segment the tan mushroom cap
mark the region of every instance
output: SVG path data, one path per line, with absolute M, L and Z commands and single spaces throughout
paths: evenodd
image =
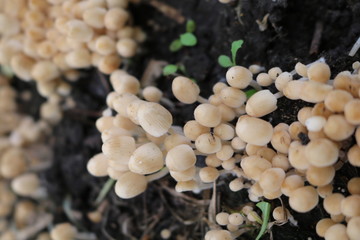
M 192 141 L 194 141 L 201 135 L 205 133 L 209 133 L 210 132 L 210 128 L 201 125 L 201 124 L 194 120 L 190 120 L 183 126 L 184 135 Z
M 275 85 L 278 90 L 282 92 L 285 87 L 289 82 L 293 80 L 293 78 L 291 74 L 291 73 L 288 72 L 284 72 L 280 74 L 275 80 Z
M 327 137 L 331 139 L 331 140 L 340 141 L 344 140 L 348 138 L 353 134 L 355 130 L 355 126 L 349 123 L 343 115 L 338 114 L 336 115 L 330 115 L 325 124 L 323 130 Z
M 194 117 L 197 122 L 204 126 L 209 127 L 215 127 L 220 124 L 221 120 L 221 115 L 218 107 L 214 106 L 210 104 L 204 103 L 206 104 L 201 104 L 195 108 L 194 113 Z
M 215 127 L 214 130 L 214 134 L 215 134 L 222 140 L 229 140 L 233 139 L 235 134 L 235 130 L 233 126 L 231 124 L 221 123 L 221 124 Z
M 318 167 L 325 167 L 333 165 L 337 160 L 338 158 L 339 152 L 338 148 L 334 143 L 329 140 L 324 138 L 320 138 L 320 139 L 311 140 L 305 148 L 305 155 L 308 162 L 312 165 Z
M 332 166 L 317 168 L 319 167 L 312 166 L 310 165 L 308 169 L 306 171 L 306 178 L 310 184 L 314 185 L 315 186 L 324 186 L 330 183 L 333 179 L 335 175 L 335 168 Z
M 278 191 L 281 187 L 283 180 L 284 182 L 285 177 L 285 173 L 283 169 L 279 168 L 268 168 L 270 169 L 266 169 L 261 175 L 259 181 L 259 183 L 261 187 L 264 191 L 273 192 Z
M 266 115 L 276 110 L 277 106 L 277 98 L 268 90 L 262 90 L 257 92 L 248 99 L 245 109 L 247 114 L 253 117 L 261 117 Z
M 324 218 L 322 219 L 317 223 L 316 228 L 316 232 L 320 237 L 324 237 L 327 230 L 329 228 L 333 225 L 336 224 L 332 219 L 328 218 Z
M 308 131 L 317 132 L 321 131 L 324 126 L 325 126 L 326 122 L 326 118 L 322 116 L 312 116 L 308 118 L 307 118 L 305 122 L 305 126 L 307 127 Z
M 299 80 L 293 80 L 291 81 L 290 81 L 284 86 L 282 91 L 284 95 L 288 98 L 292 100 L 296 100 L 300 99 L 302 91 L 305 85 L 305 81 Z
M 124 74 L 120 76 L 116 75 L 111 75 L 111 83 L 115 91 L 120 94 L 125 93 L 137 94 L 139 92 L 140 86 L 139 80 L 131 75 Z
M 271 139 L 271 144 L 275 150 L 276 150 L 280 153 L 287 154 L 289 150 L 289 148 L 291 141 L 291 137 L 289 133 L 285 130 L 280 130 L 282 131 L 274 131 L 273 135 Z
M 324 199 L 323 205 L 325 210 L 327 211 L 327 213 L 334 215 L 338 215 L 342 213 L 341 210 L 341 203 L 344 198 L 345 198 L 342 194 L 338 193 L 333 193 L 333 194 L 326 196 Z
M 232 87 L 225 87 L 220 91 L 219 96 L 221 97 L 222 103 L 223 103 L 228 106 L 233 108 L 237 108 L 241 106 L 245 103 L 246 99 L 246 94 L 242 91 L 236 88 Z
M 228 83 L 231 87 L 239 88 L 240 89 L 244 89 L 249 85 L 252 80 L 253 75 L 247 68 L 240 66 L 234 66 L 230 68 L 229 68 L 227 72 L 226 73 L 226 79 Z
M 3 152 L 0 158 L 0 170 L 1 176 L 7 179 L 10 179 L 18 176 L 26 171 L 27 167 L 26 157 L 24 152 L 23 152 L 21 148 L 9 148 Z
M 183 171 L 170 171 L 170 175 L 178 182 L 184 181 L 188 181 L 193 180 L 194 176 L 195 177 L 196 172 L 196 168 L 197 167 L 193 166 L 188 169 Z
M 27 197 L 31 196 L 36 192 L 40 185 L 40 181 L 38 176 L 36 174 L 32 173 L 28 173 L 21 175 L 12 180 L 11 185 L 12 190 L 18 195 Z
M 330 71 L 330 67 L 325 63 L 319 62 L 318 62 L 311 64 L 311 65 L 307 70 L 307 74 L 308 78 L 312 81 L 323 83 L 326 83 L 330 78 L 331 73 Z
M 340 240 L 338 239 L 345 240 L 349 240 L 349 239 L 346 232 L 346 226 L 342 224 L 335 224 L 331 226 L 330 226 L 325 233 L 324 237 L 325 239 L 326 240 Z
M 177 183 L 175 187 L 175 190 L 178 192 L 192 191 L 196 189 L 197 188 L 197 184 L 195 180 L 190 180 L 188 181 L 182 181 Z
M 331 91 L 330 91 L 325 98 L 324 105 L 325 103 L 326 108 L 333 112 L 338 112 L 340 113 L 344 111 L 345 106 L 349 101 L 353 99 L 353 96 L 348 92 L 344 90 L 339 89 L 335 89 Z
M 328 93 L 332 91 L 333 87 L 330 85 L 325 84 L 312 81 L 306 81 L 303 86 L 301 90 L 300 97 L 301 100 L 303 100 L 307 102 L 316 103 L 324 101 Z
M 205 168 L 201 168 L 199 172 L 199 176 L 202 182 L 208 183 L 213 182 L 219 177 L 219 172 L 216 168 L 212 167 L 203 167 Z
M 360 82 L 348 71 L 342 71 L 344 72 L 340 72 L 334 79 L 334 80 L 333 84 L 335 89 L 341 89 L 346 91 L 352 94 L 353 97 L 359 97 L 358 92 L 358 90 L 360 86 Z
M 304 186 L 304 181 L 302 177 L 296 174 L 292 175 L 290 175 L 286 177 L 282 183 L 281 188 L 282 193 L 287 196 L 291 196 L 290 195 L 292 191 Z
M 230 224 L 237 226 L 241 225 L 242 223 L 243 225 L 244 220 L 245 220 L 243 216 L 239 213 L 233 213 L 229 215 L 228 219 Z
M 270 74 L 265 73 L 261 73 L 257 75 L 256 79 L 257 83 L 261 86 L 269 86 L 274 82 L 269 75 Z
M 360 234 L 360 216 L 356 216 L 358 217 L 353 217 L 348 221 L 347 228 L 347 234 L 350 239 L 351 240 L 355 240 L 359 238 Z
M 342 200 L 341 203 L 341 210 L 342 214 L 348 217 L 351 217 L 360 216 L 360 195 L 350 195 Z
M 307 77 L 307 66 L 301 63 L 302 62 L 297 62 L 295 66 L 295 69 L 296 73 L 303 77 Z
M 107 176 L 108 174 L 108 158 L 102 153 L 98 153 L 100 154 L 97 154 L 90 159 L 87 164 L 87 169 L 90 174 L 94 176 L 99 177 Z
M 31 71 L 31 75 L 34 80 L 41 82 L 50 81 L 56 78 L 61 74 L 55 64 L 50 61 L 43 60 L 45 61 L 38 61 L 33 67 Z
M 270 142 L 273 134 L 273 128 L 270 123 L 258 118 L 246 116 L 243 116 L 238 119 L 236 126 L 236 132 L 239 137 L 244 141 L 248 143 L 261 146 L 265 145 Z
M 191 145 L 191 141 L 186 137 L 180 134 L 170 134 L 172 135 L 165 136 L 164 143 L 165 149 L 168 151 L 177 146 L 182 144 L 186 144 L 190 146 Z
M 229 213 L 225 212 L 220 212 L 216 214 L 215 219 L 217 223 L 218 224 L 222 226 L 227 226 L 225 225 L 229 224 Z
M 287 155 L 279 153 L 280 154 L 276 154 L 271 160 L 272 166 L 276 168 L 280 168 L 284 170 L 285 171 L 287 171 L 291 166 L 289 161 Z
M 360 195 L 360 177 L 354 177 L 352 178 L 348 181 L 347 186 L 348 191 L 352 194 L 356 194 Z
M 327 184 L 329 185 L 322 186 L 317 188 L 317 191 L 320 197 L 323 198 L 324 198 L 332 194 L 333 192 L 333 185 L 331 184 Z
M 147 186 L 147 180 L 145 176 L 143 175 L 131 172 L 127 172 L 125 173 L 119 177 L 115 185 L 115 192 L 120 198 L 127 199 L 132 198 L 142 193 L 146 190 Z
M 279 206 L 275 208 L 272 213 L 273 218 L 277 221 L 287 221 L 290 214 L 290 212 L 286 208 L 282 206 Z
M 173 121 L 171 113 L 165 108 L 159 104 L 157 103 L 152 103 L 148 102 L 141 105 L 138 111 L 138 119 L 141 127 L 148 133 L 153 136 L 158 137 L 162 136 L 163 135 L 169 130 L 171 126 Z
M 196 161 L 196 157 L 194 152 L 192 148 L 188 145 L 187 144 L 183 144 L 177 146 L 173 148 L 167 153 L 166 158 L 166 166 L 172 171 L 183 171 L 188 169 L 194 166 Z
M 238 178 L 237 178 L 233 180 L 229 183 L 229 188 L 231 191 L 236 192 L 242 190 L 244 187 L 244 183 L 242 179 Z
M 150 174 L 160 170 L 164 165 L 164 160 L 162 152 L 158 146 L 154 143 L 150 142 L 143 145 L 137 148 L 133 153 L 130 158 L 129 163 L 129 168 L 132 172 L 140 174 Z
M 77 232 L 76 228 L 72 225 L 69 223 L 60 223 L 62 224 L 58 224 L 51 230 L 50 235 L 52 240 L 71 240 L 75 239 Z
M 241 167 L 246 175 L 247 176 L 252 179 L 258 181 L 260 178 L 262 173 L 267 169 L 271 168 L 271 163 L 267 160 L 261 157 L 253 155 L 253 156 L 244 157 L 240 163 Z
M 113 160 L 117 162 L 121 162 L 123 164 L 127 164 L 131 156 L 135 150 L 136 149 L 135 140 L 133 137 L 125 136 L 114 136 L 103 143 L 102 148 L 104 155 Z
M 173 80 L 172 85 L 172 91 L 174 95 L 179 101 L 187 104 L 191 104 L 197 101 L 200 91 L 200 89 L 198 85 L 190 79 L 186 77 L 180 76 L 178 76 Z
M 233 237 L 232 237 L 230 232 L 226 230 L 211 230 L 207 232 L 205 236 L 205 240 L 233 240 Z
M 306 186 L 295 189 L 291 192 L 289 198 L 289 203 L 292 209 L 298 212 L 304 213 L 312 210 L 318 203 L 318 195 L 314 187 L 310 186 Z
M 313 116 L 312 111 L 313 108 L 311 107 L 304 107 L 300 109 L 297 114 L 297 118 L 299 122 L 303 125 L 305 125 L 306 120 L 311 117 Z
M 351 100 L 345 105 L 344 112 L 346 120 L 350 123 L 355 125 L 359 125 L 360 123 L 360 99 L 355 99 Z
M 197 138 L 195 142 L 196 149 L 200 152 L 207 154 L 210 154 L 218 152 L 221 149 L 222 145 L 220 138 L 213 134 L 209 133 L 204 133 Z
M 158 88 L 153 86 L 147 86 L 142 90 L 142 94 L 145 100 L 152 102 L 159 102 L 161 99 L 163 95 L 162 91 Z
M 357 145 L 353 145 L 349 150 L 347 154 L 348 159 L 350 164 L 354 166 L 359 167 L 360 165 L 360 147 Z

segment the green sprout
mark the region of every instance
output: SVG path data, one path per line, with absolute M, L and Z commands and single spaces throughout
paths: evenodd
M 262 225 L 260 231 L 257 236 L 256 239 L 257 240 L 259 240 L 265 233 L 267 229 L 268 224 L 270 216 L 271 206 L 268 202 L 260 202 L 255 205 L 262 211 Z
M 192 81 L 196 83 L 197 82 L 196 79 L 189 77 L 186 70 L 185 66 L 181 64 L 176 64 L 178 65 L 172 64 L 167 64 L 163 69 L 163 75 L 165 76 L 174 75 L 178 73 L 187 77 L 191 79 Z
M 197 38 L 194 34 L 194 33 L 196 29 L 196 25 L 194 21 L 192 20 L 188 20 L 186 24 L 186 32 L 180 35 L 179 38 L 172 41 L 169 47 L 170 51 L 173 52 L 179 51 L 183 46 L 191 47 L 196 45 L 197 43 Z
M 255 89 L 250 89 L 245 92 L 247 99 L 248 99 L 258 91 Z
M 115 184 L 115 180 L 114 180 L 110 178 L 109 178 L 105 184 L 103 186 L 98 196 L 95 201 L 95 205 L 99 205 L 105 198 L 110 191 L 114 185 Z
M 233 42 L 232 41 L 231 48 L 232 57 L 230 60 L 230 57 L 225 55 L 220 55 L 218 59 L 218 63 L 223 67 L 226 68 L 231 67 L 236 65 L 236 56 L 238 51 L 242 46 L 244 42 L 243 40 L 238 40 Z

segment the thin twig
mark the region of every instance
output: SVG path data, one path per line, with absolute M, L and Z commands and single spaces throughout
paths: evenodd
M 317 54 L 319 49 L 319 47 L 321 40 L 323 28 L 323 23 L 321 21 L 317 21 L 319 22 L 316 22 L 315 29 L 312 41 L 310 47 L 309 55 L 310 54 Z
M 169 6 L 169 5 L 164 3 L 157 0 L 150 0 L 149 3 L 152 6 L 158 10 L 166 16 L 174 20 L 180 24 L 182 24 L 185 22 L 185 18 L 178 10 L 173 7 Z

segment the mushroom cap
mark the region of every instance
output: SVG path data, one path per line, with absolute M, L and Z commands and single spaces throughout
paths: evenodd
M 52 240 L 70 240 L 75 239 L 75 237 L 77 233 L 77 231 L 75 227 L 69 223 L 60 223 L 62 224 L 58 224 L 51 230 L 50 235 Z
M 335 224 L 336 224 L 332 219 L 328 218 L 324 218 L 322 219 L 317 223 L 316 228 L 316 232 L 320 237 L 324 237 L 325 236 L 325 232 L 326 232 L 328 228 Z
M 216 168 L 212 167 L 203 167 L 205 168 L 201 168 L 199 172 L 199 176 L 202 182 L 208 183 L 216 181 L 216 180 L 219 176 L 219 172 Z
M 131 172 L 127 172 L 125 173 L 119 177 L 115 185 L 115 192 L 120 198 L 127 199 L 132 198 L 142 193 L 146 190 L 147 186 L 147 181 L 145 176 L 143 175 Z
M 133 153 L 130 158 L 129 163 L 129 168 L 132 172 L 140 174 L 150 174 L 160 170 L 164 165 L 164 161 L 162 152 L 159 148 L 155 143 L 150 142 L 143 145 L 137 148 Z
M 241 223 L 242 225 L 244 221 L 244 217 L 239 213 L 233 213 L 229 215 L 228 219 L 230 224 L 237 226 L 241 225 Z
M 335 168 L 332 166 L 317 168 L 319 167 L 312 166 L 310 165 L 306 171 L 306 177 L 309 183 L 315 186 L 324 186 L 332 182 L 333 179 L 335 175 Z
M 166 150 L 168 151 L 177 146 L 183 144 L 191 145 L 191 141 L 186 137 L 180 134 L 173 134 L 166 136 L 164 140 L 164 145 Z
M 291 74 L 292 73 L 286 72 L 281 73 L 278 77 L 277 77 L 275 81 L 275 85 L 278 90 L 282 92 L 284 88 L 287 84 L 289 82 L 293 80 L 293 78 Z
M 340 141 L 344 140 L 348 138 L 353 134 L 355 130 L 355 126 L 349 123 L 343 115 L 337 114 L 338 115 L 333 115 L 329 116 L 323 128 L 323 130 L 327 137 L 331 139 L 331 140 Z
M 284 195 L 289 197 L 292 191 L 304 186 L 304 181 L 302 177 L 296 174 L 292 175 L 286 176 L 281 186 L 281 190 Z
M 215 219 L 217 223 L 218 224 L 222 226 L 227 226 L 225 225 L 229 224 L 228 217 L 229 219 L 229 213 L 224 212 L 220 212 L 217 214 L 216 215 Z
M 205 133 L 201 135 L 195 140 L 195 145 L 197 150 L 200 152 L 207 154 L 210 154 L 215 153 L 221 150 L 222 144 L 220 138 L 210 133 Z
M 200 89 L 198 85 L 190 79 L 186 77 L 180 76 L 178 76 L 173 80 L 172 85 L 172 91 L 174 95 L 179 101 L 187 104 L 191 104 L 197 101 L 200 91 Z
M 334 89 L 327 94 L 324 101 L 326 108 L 333 112 L 343 112 L 346 104 L 351 100 L 353 99 L 353 96 L 348 92 L 344 90 L 340 89 Z
M 281 187 L 283 180 L 284 182 L 285 177 L 285 173 L 283 169 L 279 168 L 268 168 L 270 169 L 266 169 L 261 175 L 259 181 L 259 183 L 261 187 L 264 191 L 273 192 L 278 191 Z
M 326 230 L 326 231 L 324 236 L 325 240 L 340 240 L 338 239 L 345 240 L 349 240 L 346 230 L 347 230 L 345 225 L 341 224 L 335 224 L 331 226 Z
M 87 169 L 90 174 L 97 177 L 103 177 L 108 175 L 108 158 L 102 153 L 98 153 L 100 154 L 97 154 L 90 159 L 87 164 Z
M 348 191 L 352 194 L 356 194 L 360 195 L 360 177 L 354 177 L 352 178 L 348 181 L 347 186 Z
M 360 123 L 360 110 L 359 112 L 360 106 L 360 99 L 353 99 L 346 103 L 344 110 L 345 117 L 348 122 L 355 125 L 359 125 Z
M 341 203 L 341 210 L 342 214 L 348 217 L 351 217 L 360 216 L 360 195 L 350 195 L 342 200 Z
M 194 176 L 195 177 L 196 172 L 196 168 L 197 167 L 193 166 L 188 169 L 183 171 L 170 171 L 170 175 L 178 182 L 184 181 L 188 181 L 193 180 Z
M 326 118 L 322 116 L 312 116 L 308 118 L 307 118 L 305 122 L 305 126 L 307 127 L 308 131 L 318 132 L 319 131 L 325 126 L 326 122 Z
M 197 106 L 194 111 L 194 117 L 197 122 L 204 126 L 209 127 L 215 127 L 220 124 L 221 120 L 221 116 L 219 108 L 210 104 L 205 103 Z
M 308 162 L 312 165 L 318 167 L 325 167 L 333 165 L 337 160 L 339 155 L 339 151 L 337 146 L 331 141 L 327 139 L 323 138 L 318 138 L 320 139 L 311 140 L 305 148 L 305 155 Z
M 303 86 L 301 90 L 300 97 L 301 100 L 312 103 L 316 103 L 324 101 L 328 93 L 332 91 L 333 87 L 330 85 L 325 84 L 312 81 L 306 81 Z
M 12 180 L 11 185 L 12 190 L 17 194 L 21 196 L 26 196 L 28 197 L 32 195 L 36 192 L 39 187 L 40 183 L 39 177 L 36 174 L 32 173 L 26 173 L 24 174 L 19 176 Z
M 333 186 L 332 184 L 328 184 L 328 185 L 317 187 L 317 191 L 320 197 L 323 198 L 324 198 L 332 194 L 333 192 Z
M 159 137 L 165 134 L 170 128 L 173 122 L 173 119 L 171 114 L 167 109 L 160 105 L 161 104 L 148 102 L 141 105 L 138 111 L 138 119 L 141 127 L 148 133 L 153 136 L 158 137 Z
M 326 83 L 330 78 L 331 73 L 330 68 L 326 63 L 321 62 L 317 62 L 312 64 L 311 65 L 307 70 L 307 74 L 308 78 L 312 81 L 323 83 Z
M 338 215 L 342 213 L 341 210 L 341 203 L 344 198 L 345 198 L 342 194 L 338 193 L 334 193 L 325 197 L 324 200 L 323 205 L 326 212 L 332 215 Z
M 241 167 L 246 175 L 247 176 L 252 179 L 258 181 L 260 178 L 262 173 L 267 169 L 271 168 L 271 163 L 265 159 L 261 157 L 253 155 L 253 156 L 244 157 L 240 163 Z
M 198 137 L 202 134 L 211 132 L 210 131 L 210 128 L 201 125 L 201 124 L 194 120 L 190 120 L 185 124 L 183 128 L 184 134 L 186 137 L 192 141 L 195 141 L 197 137 Z
M 173 148 L 167 153 L 165 161 L 166 161 L 166 166 L 172 171 L 184 171 L 194 166 L 196 161 L 196 157 L 194 152 L 192 148 L 188 145 L 186 144 L 182 144 Z
M 350 164 L 354 166 L 359 167 L 360 165 L 360 147 L 357 145 L 353 145 L 349 150 L 347 154 L 348 159 Z
M 223 103 L 228 106 L 233 108 L 237 108 L 241 106 L 245 103 L 246 99 L 246 94 L 242 91 L 236 88 L 232 87 L 225 87 L 220 91 L 219 96 L 221 97 L 222 103 Z
M 103 153 L 110 159 L 125 163 L 127 163 L 130 158 L 130 157 L 135 150 L 135 140 L 133 137 L 125 136 L 113 136 L 103 143 L 102 148 Z
M 244 89 L 249 85 L 252 80 L 253 74 L 247 68 L 240 66 L 234 66 L 230 68 L 229 68 L 227 72 L 226 73 L 226 79 L 228 83 L 231 87 L 242 89 Z
M 359 238 L 360 234 L 360 216 L 356 216 L 358 217 L 352 217 L 348 222 L 347 227 L 347 231 L 346 229 L 347 234 L 351 240 L 355 240 Z
M 289 81 L 283 88 L 282 91 L 284 95 L 285 96 L 289 99 L 294 100 L 300 99 L 302 90 L 303 89 L 305 85 L 305 81 L 299 80 L 291 80 L 293 81 Z
M 245 109 L 247 114 L 253 117 L 261 117 L 266 115 L 276 110 L 277 106 L 277 98 L 268 90 L 262 90 L 257 92 L 248 99 Z
M 272 125 L 268 122 L 258 118 L 246 116 L 243 116 L 238 119 L 236 126 L 236 132 L 239 137 L 244 141 L 248 143 L 260 146 L 263 146 L 270 142 L 273 134 L 273 129 Z
M 271 144 L 275 150 L 276 150 L 280 153 L 287 154 L 289 150 L 289 147 L 291 142 L 291 138 L 289 133 L 285 130 L 280 130 L 282 131 L 274 131 L 273 135 L 271 139 Z
M 233 237 L 232 237 L 230 232 L 226 230 L 211 230 L 207 232 L 205 236 L 205 240 L 233 240 Z
M 319 200 L 318 195 L 314 187 L 310 186 L 306 186 L 295 189 L 291 192 L 289 198 L 289 203 L 292 209 L 298 212 L 304 213 L 309 211 L 313 209 L 318 203 Z
M 0 158 L 0 172 L 2 177 L 9 179 L 16 177 L 25 172 L 27 168 L 26 158 L 25 154 L 21 148 L 17 148 L 13 147 L 8 149 L 3 152 L 1 157 Z
M 190 180 L 188 181 L 182 181 L 177 183 L 175 187 L 175 190 L 178 192 L 192 191 L 196 189 L 197 188 L 197 184 L 195 180 Z

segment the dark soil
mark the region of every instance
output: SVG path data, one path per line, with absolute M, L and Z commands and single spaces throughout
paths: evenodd
M 215 0 L 164 0 L 160 1 L 176 8 L 186 19 L 193 19 L 197 24 L 196 35 L 199 43 L 194 47 L 185 48 L 173 54 L 168 48 L 170 43 L 185 31 L 185 25 L 177 22 L 164 15 L 144 0 L 139 4 L 131 6 L 135 24 L 142 27 L 146 32 L 148 37 L 142 48 L 141 54 L 132 60 L 127 67 L 131 73 L 140 78 L 150 59 L 161 60 L 175 64 L 180 63 L 184 65 L 189 76 L 196 79 L 201 88 L 201 95 L 205 97 L 210 96 L 213 83 L 224 80 L 226 70 L 217 63 L 218 56 L 222 54 L 230 55 L 230 45 L 233 40 L 244 39 L 244 44 L 238 53 L 237 64 L 247 66 L 251 64 L 260 64 L 268 69 L 277 66 L 286 71 L 291 71 L 297 61 L 307 64 L 323 56 L 331 67 L 333 75 L 341 71 L 351 69 L 352 62 L 359 57 L 359 52 L 353 59 L 347 55 L 360 33 L 360 2 L 356 0 L 318 0 L 310 1 L 292 0 L 254 1 L 244 0 L 225 5 Z M 101 223 L 95 225 L 85 215 L 94 209 L 94 201 L 107 179 L 91 177 L 86 170 L 86 163 L 90 157 L 101 151 L 101 142 L 100 135 L 94 127 L 94 122 L 104 108 L 108 85 L 100 79 L 100 74 L 93 69 L 84 73 L 84 77 L 75 86 L 72 94 L 77 104 L 76 108 L 66 111 L 62 121 L 55 129 L 53 136 L 55 155 L 55 165 L 43 175 L 43 180 L 47 187 L 50 197 L 55 203 L 52 210 L 58 223 L 71 218 L 82 231 L 96 232 L 98 239 L 160 239 L 160 231 L 165 228 L 172 229 L 172 239 L 202 239 L 208 228 L 203 218 L 207 216 L 207 202 L 211 197 L 211 191 L 205 191 L 200 194 L 176 194 L 171 190 L 175 182 L 168 177 L 149 185 L 147 192 L 131 200 L 120 200 L 111 190 L 106 199 L 109 204 Z M 315 223 L 327 214 L 320 205 L 308 214 L 297 214 L 291 211 L 298 223 L 298 227 L 288 224 L 272 227 L 272 239 L 320 239 L 315 232 Z M 225 185 L 231 178 L 220 179 L 220 185 L 217 190 L 221 203 L 218 210 L 236 210 L 249 201 L 245 192 L 231 193 Z M 280 122 L 290 123 L 296 119 L 296 112 L 305 104 L 300 101 L 291 101 L 281 97 L 278 110 L 266 117 L 274 125 Z M 192 112 L 196 105 L 184 106 L 177 103 L 178 108 L 172 110 L 176 124 L 180 125 L 193 118 Z M 336 174 L 335 189 L 344 188 L 348 179 L 359 174 L 356 169 L 346 166 Z M 158 77 L 156 84 L 163 90 L 166 97 L 175 101 L 171 91 L 172 77 Z M 319 46 L 315 53 L 309 53 L 312 40 L 317 23 L 324 25 Z M 269 14 L 266 31 L 260 31 L 256 20 L 262 20 L 265 14 Z M 258 230 L 243 235 L 240 239 L 254 239 Z M 37 98 L 29 105 L 38 107 L 42 98 Z M 71 213 L 64 213 L 64 203 L 70 204 Z M 38 108 L 30 108 L 29 112 L 36 116 Z M 277 199 L 271 202 L 273 206 L 281 205 Z M 283 202 L 287 205 L 287 199 L 282 197 Z M 269 239 L 271 234 L 267 234 L 265 238 Z M 18 89 L 25 87 L 19 84 Z

